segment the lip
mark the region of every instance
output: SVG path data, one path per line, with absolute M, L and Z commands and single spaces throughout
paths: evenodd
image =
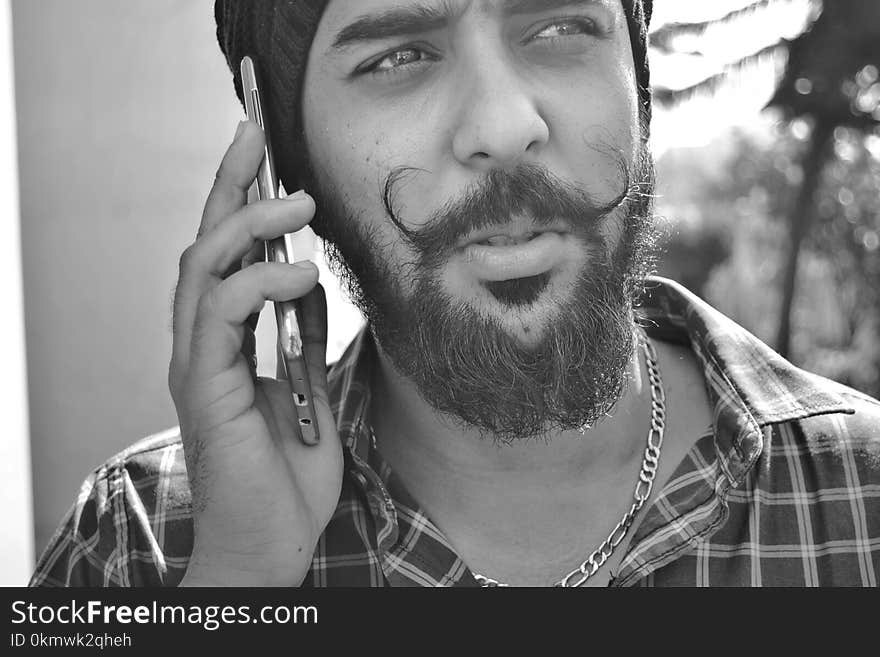
M 534 276 L 547 272 L 563 262 L 566 252 L 566 236 L 560 232 L 546 230 L 535 235 L 527 241 L 495 246 L 481 243 L 485 238 L 471 242 L 465 246 L 462 253 L 465 266 L 473 272 L 477 278 L 487 281 L 502 281 Z M 508 234 L 495 232 L 494 235 L 506 235 Z
M 505 238 L 518 242 L 523 242 L 529 237 L 533 238 L 545 233 L 563 234 L 568 232 L 566 226 L 559 221 L 548 226 L 535 226 L 531 221 L 513 221 L 508 224 L 481 229 L 470 234 L 458 243 L 457 248 L 464 249 L 472 245 L 495 238 Z

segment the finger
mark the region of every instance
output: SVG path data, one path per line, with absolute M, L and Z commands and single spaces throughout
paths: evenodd
M 307 369 L 314 407 L 315 417 L 318 424 L 319 444 L 325 443 L 324 436 L 333 436 L 336 432 L 336 425 L 329 402 L 326 360 L 327 335 L 328 329 L 326 295 L 322 286 L 318 283 L 308 294 L 298 300 L 299 310 L 297 314 L 303 345 L 303 354 Z M 293 392 L 287 380 L 276 382 L 284 388 L 284 402 L 281 406 L 282 412 L 279 418 L 281 423 L 279 437 L 282 441 L 285 436 L 295 436 L 297 442 L 304 443 L 299 426 L 299 420 L 294 404 L 289 402 Z M 283 356 L 279 353 L 278 379 L 284 378 Z
M 234 271 L 246 268 L 258 262 L 265 261 L 265 242 L 257 241 L 249 252 L 244 257 L 241 262 L 241 266 Z M 251 315 L 247 320 L 247 324 L 252 332 L 256 331 L 260 314 L 259 312 Z M 246 351 L 247 347 L 247 341 L 243 351 L 246 357 L 256 359 L 255 352 L 255 343 L 250 352 Z
M 292 197 L 282 200 L 259 201 L 235 212 L 220 223 L 209 233 L 197 240 L 193 246 L 189 264 L 195 274 L 207 274 L 218 279 L 227 278 L 232 267 L 241 264 L 244 258 L 259 247 L 260 243 L 300 230 L 314 217 L 315 205 L 311 196 L 304 194 L 298 197 Z
M 233 275 L 205 293 L 199 301 L 190 348 L 190 371 L 197 380 L 206 380 L 231 368 L 240 361 L 246 322 L 249 316 L 261 309 L 267 300 L 285 301 L 301 297 L 311 290 L 318 281 L 318 268 L 311 262 L 303 261 L 293 265 L 278 263 L 258 263 Z
M 240 270 L 258 262 L 266 261 L 266 255 L 265 242 L 261 241 L 255 241 L 251 249 L 244 255 L 240 261 L 234 262 L 225 273 L 224 278 Z
M 301 333 L 303 341 L 303 354 L 307 367 L 314 405 L 314 411 L 320 437 L 328 437 L 336 434 L 336 423 L 329 400 L 326 357 L 328 333 L 327 307 L 325 291 L 319 283 L 311 292 L 300 300 L 302 320 L 301 325 Z M 319 442 L 327 442 L 321 438 Z
M 238 125 L 232 142 L 226 152 L 216 173 L 214 183 L 206 201 L 196 238 L 213 229 L 224 217 L 247 204 L 248 191 L 258 170 L 264 154 L 264 138 L 262 132 L 256 124 L 252 126 L 249 121 L 241 121 Z M 175 289 L 172 314 L 173 350 L 169 371 L 169 383 L 172 393 L 187 366 L 192 324 L 197 298 L 197 288 L 187 290 L 183 274 L 190 249 L 186 249 L 180 260 L 180 275 Z
M 258 362 L 256 352 L 256 337 L 255 330 L 256 322 L 259 318 L 259 314 L 253 314 L 247 319 L 243 328 L 243 333 L 242 346 L 240 352 L 244 357 L 249 367 L 252 379 L 256 379 Z
M 315 213 L 314 201 L 307 196 L 298 199 L 263 201 L 240 209 L 209 233 L 198 240 L 185 251 L 180 261 L 180 277 L 175 296 L 173 329 L 174 333 L 173 358 L 184 369 L 188 361 L 192 327 L 199 299 L 211 288 L 230 275 L 233 264 L 240 261 L 263 242 L 297 230 L 306 224 Z
M 253 247 L 244 257 L 241 262 L 241 266 L 235 269 L 235 271 L 246 268 L 256 263 L 265 261 L 265 242 L 256 241 Z M 256 331 L 260 313 L 255 313 L 248 318 L 247 323 L 253 333 Z M 249 354 L 245 352 L 247 357 Z M 254 350 L 255 353 L 255 345 Z
M 243 256 L 241 264 L 241 268 L 245 268 L 251 265 L 266 260 L 265 246 L 264 243 L 259 241 L 254 243 L 253 247 Z
M 308 369 L 310 382 L 314 396 L 327 402 L 327 377 L 326 356 L 328 327 L 326 295 L 322 285 L 318 284 L 306 295 L 299 301 L 301 309 L 301 334 L 303 342 L 303 353 Z
M 216 173 L 214 183 L 207 199 L 198 232 L 199 236 L 207 234 L 225 217 L 247 204 L 247 193 L 255 178 L 264 155 L 265 143 L 263 132 L 255 122 L 243 120 L 239 125 L 232 143 L 227 150 Z

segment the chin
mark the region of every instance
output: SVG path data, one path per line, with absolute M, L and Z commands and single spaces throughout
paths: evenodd
M 554 269 L 538 275 L 502 281 L 470 281 L 466 284 L 461 284 L 455 289 L 445 289 L 450 300 L 458 299 L 461 306 L 468 307 L 478 315 L 490 321 L 524 348 L 537 347 L 542 343 L 554 321 L 564 314 L 566 305 L 572 302 L 575 295 L 576 273 L 558 269 Z

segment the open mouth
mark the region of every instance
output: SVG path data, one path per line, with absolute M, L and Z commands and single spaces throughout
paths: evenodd
M 483 281 L 482 284 L 493 297 L 501 303 L 510 306 L 525 306 L 534 303 L 550 283 L 551 272 L 545 272 L 537 275 L 509 280 L 489 281 Z

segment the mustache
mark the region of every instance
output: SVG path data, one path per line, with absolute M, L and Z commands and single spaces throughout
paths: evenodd
M 459 242 L 477 230 L 508 225 L 513 216 L 526 215 L 536 227 L 544 227 L 561 222 L 574 234 L 593 234 L 603 218 L 628 202 L 639 198 L 645 181 L 635 181 L 631 168 L 622 157 L 616 159 L 620 192 L 610 200 L 600 200 L 593 194 L 555 176 L 545 167 L 534 164 L 522 164 L 513 171 L 495 169 L 465 191 L 461 198 L 447 203 L 429 216 L 428 220 L 417 228 L 407 227 L 395 206 L 398 193 L 407 180 L 425 170 L 412 167 L 398 167 L 390 172 L 383 185 L 382 198 L 387 216 L 407 242 L 424 257 L 433 259 L 454 249 Z

